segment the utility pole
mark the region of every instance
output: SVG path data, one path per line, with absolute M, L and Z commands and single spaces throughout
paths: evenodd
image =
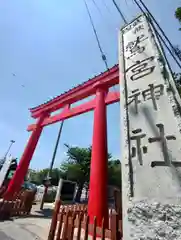
M 58 134 L 57 139 L 54 150 L 52 158 L 47 176 L 47 185 L 46 183 L 44 191 L 40 206 L 40 210 L 43 210 L 43 207 L 46 195 L 47 195 L 48 188 L 51 174 L 55 159 L 59 143 L 61 134 L 62 132 L 64 121 L 62 121 L 60 127 Z
M 7 150 L 7 151 L 4 156 L 4 162 L 12 146 L 15 142 L 16 141 L 12 140 L 11 139 L 10 144 Z

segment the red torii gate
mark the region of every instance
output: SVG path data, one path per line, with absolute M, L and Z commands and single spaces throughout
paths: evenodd
M 97 221 L 100 226 L 103 218 L 105 219 L 105 225 L 108 225 L 108 214 L 107 191 L 107 130 L 106 109 L 106 105 L 114 103 L 119 101 L 119 92 L 113 92 L 109 91 L 109 88 L 119 83 L 119 72 L 118 65 L 115 66 L 103 73 L 72 89 L 49 101 L 34 108 L 29 109 L 33 118 L 37 119 L 36 123 L 28 126 L 28 131 L 32 132 L 16 171 L 12 179 L 4 196 L 4 200 L 12 199 L 13 195 L 19 190 L 26 174 L 34 152 L 42 131 L 45 126 L 76 116 L 94 109 L 94 120 L 92 146 L 92 153 L 90 179 L 89 201 L 88 204 L 88 213 L 90 217 L 90 222 L 93 222 L 94 216 L 97 216 Z M 90 96 L 95 95 L 95 98 L 76 107 L 71 108 L 71 104 Z M 51 117 L 51 113 L 62 108 L 62 112 Z

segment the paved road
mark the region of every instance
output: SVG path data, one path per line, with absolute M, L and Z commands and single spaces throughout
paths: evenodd
M 0 231 L 0 239 L 5 240 L 15 240 L 13 239 L 8 236 L 2 231 Z
M 45 219 L 29 218 L 27 219 L 16 219 L 12 221 L 1 222 L 0 225 L 0 239 L 3 240 L 47 240 L 48 233 L 50 220 Z
M 32 211 L 32 216 L 25 218 L 17 218 L 10 221 L 8 221 L 0 222 L 0 240 L 47 240 L 50 225 L 51 219 L 51 210 L 50 208 L 46 208 L 46 209 L 42 214 L 39 210 L 39 206 L 34 206 L 33 213 Z

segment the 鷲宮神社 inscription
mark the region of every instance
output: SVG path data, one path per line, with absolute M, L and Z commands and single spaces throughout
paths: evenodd
M 180 128 L 181 120 L 179 106 L 180 108 L 180 100 L 172 76 L 166 63 L 156 35 L 147 16 L 141 15 L 121 30 L 120 35 L 120 51 L 119 56 L 121 100 L 121 114 L 123 130 L 121 134 L 122 138 L 122 159 L 123 203 L 123 240 L 135 239 L 181 239 L 176 235 L 181 235 L 181 214 L 178 220 L 173 217 L 175 212 L 177 212 L 181 202 L 181 139 Z M 170 223 L 161 218 L 162 212 L 171 218 Z M 180 228 L 180 230 L 176 232 L 173 227 L 175 220 Z M 161 230 L 164 225 L 165 233 Z

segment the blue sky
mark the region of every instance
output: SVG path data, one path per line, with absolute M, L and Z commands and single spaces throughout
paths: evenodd
M 8 0 L 0 2 L 0 110 L 0 156 L 3 156 L 8 146 L 10 138 L 16 141 L 10 153 L 19 158 L 22 153 L 30 134 L 26 131 L 27 126 L 34 121 L 30 116 L 28 108 L 33 107 L 63 92 L 105 70 L 105 68 L 100 58 L 100 56 L 85 8 L 83 0 L 34 0 Z M 87 0 L 101 41 L 102 46 L 107 56 L 108 62 L 110 67 L 118 62 L 118 28 L 124 25 L 119 15 L 113 5 L 111 0 L 96 0 L 97 4 L 101 10 L 102 15 L 96 9 L 91 0 Z M 92 112 L 70 119 L 65 122 L 55 165 L 58 166 L 65 157 L 65 150 L 63 143 L 85 147 L 90 146 L 92 139 L 93 113 Z M 152 12 L 174 44 L 180 44 L 181 34 L 178 30 L 179 25 L 174 17 L 174 10 L 180 4 L 180 0 L 166 0 L 162 1 L 154 0 L 145 0 Z M 37 169 L 48 167 L 52 154 L 60 123 L 46 127 L 44 130 L 31 163 L 31 167 Z M 119 104 L 117 103 L 108 107 L 108 148 L 115 158 L 119 158 L 120 154 L 120 143 Z M 129 21 L 139 13 L 132 0 L 116 0 Z

